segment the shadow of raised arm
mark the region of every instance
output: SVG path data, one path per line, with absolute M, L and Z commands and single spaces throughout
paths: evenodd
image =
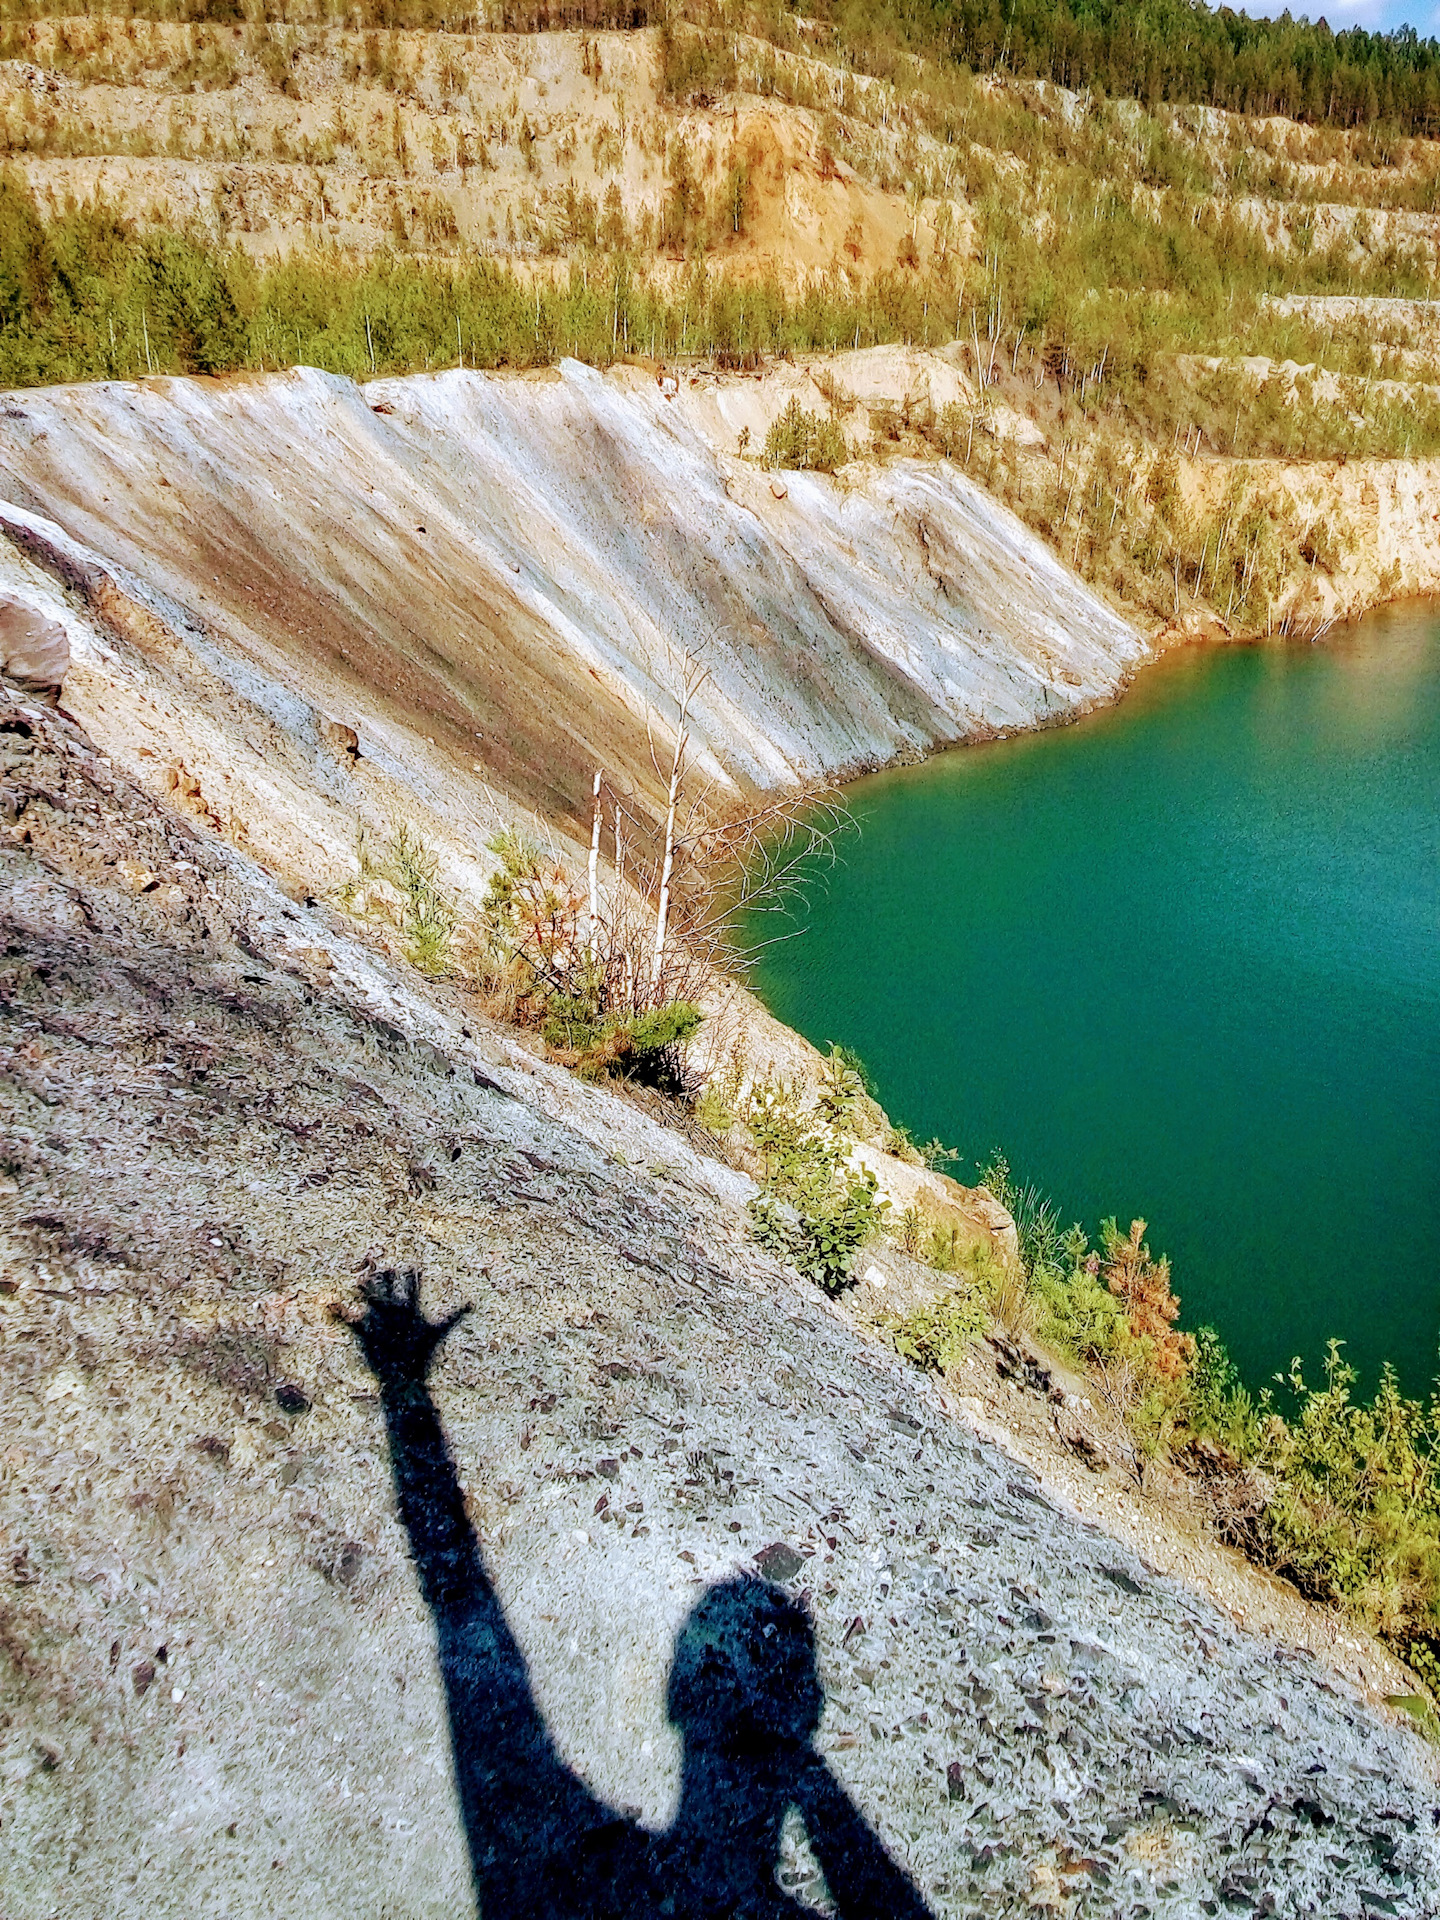
M 427 1382 L 434 1356 L 465 1310 L 432 1324 L 420 1313 L 418 1274 L 392 1271 L 376 1275 L 365 1287 L 366 1311 L 353 1328 L 379 1384 L 400 1517 L 410 1541 L 423 1596 L 435 1623 L 440 1668 L 447 1699 L 455 1774 L 480 1914 L 550 1917 L 593 1910 L 573 1883 L 580 1860 L 616 1821 L 557 1753 L 531 1692 L 527 1666 L 488 1576 Z
M 910 1876 L 896 1863 L 819 1756 L 810 1756 L 810 1764 L 797 1771 L 794 1803 L 802 1817 L 811 1846 L 841 1920 L 930 1920 L 929 1910 Z
M 823 1706 L 812 1622 L 804 1607 L 771 1583 L 742 1573 L 705 1590 L 676 1636 L 666 1709 L 682 1740 L 680 1801 L 669 1831 L 654 1834 L 609 1810 L 559 1756 L 532 1695 L 526 1663 L 489 1578 L 427 1382 L 429 1368 L 460 1314 L 432 1324 L 419 1311 L 417 1274 L 385 1272 L 367 1284 L 364 1314 L 352 1325 L 380 1388 L 399 1510 L 434 1625 L 448 1709 L 457 1788 L 481 1920 L 803 1920 L 806 1913 L 779 1885 L 782 1831 L 788 1808 L 799 1808 L 840 1920 L 928 1920 L 924 1902 L 813 1748 Z

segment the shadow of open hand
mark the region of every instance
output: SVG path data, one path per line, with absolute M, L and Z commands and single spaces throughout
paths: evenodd
M 471 1310 L 466 1304 L 437 1322 L 427 1321 L 419 1307 L 420 1276 L 415 1269 L 382 1271 L 368 1279 L 361 1290 L 367 1306 L 362 1317 L 351 1325 L 382 1388 L 394 1391 L 410 1387 L 423 1387 L 436 1352 L 459 1320 Z

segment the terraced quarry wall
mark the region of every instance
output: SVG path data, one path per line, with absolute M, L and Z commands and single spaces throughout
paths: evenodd
M 436 256 L 484 253 L 553 267 L 588 245 L 680 258 L 698 236 L 714 264 L 795 287 L 825 269 L 863 277 L 905 263 L 931 268 L 974 251 L 983 181 L 1022 201 L 1027 159 L 1072 147 L 1095 102 L 1058 86 L 987 78 L 954 96 L 955 127 L 938 139 L 914 95 L 925 74 L 902 56 L 883 80 L 844 64 L 814 22 L 771 19 L 769 39 L 717 17 L 698 27 L 677 20 L 669 52 L 662 31 L 352 31 L 311 23 L 193 23 L 59 13 L 7 23 L 0 73 L 0 139 L 46 206 L 103 194 L 140 218 L 197 223 L 262 259 L 322 246 L 353 258 L 398 249 Z M 1392 139 L 1186 105 L 1143 112 L 1121 99 L 1112 108 L 1129 185 L 1153 199 L 1202 179 L 1281 255 L 1348 247 L 1357 258 L 1416 248 L 1433 259 L 1437 141 Z M 674 223 L 677 185 L 690 206 Z
M 709 17 L 697 0 L 693 19 L 633 32 L 353 32 L 314 23 L 175 24 L 108 16 L 7 22 L 0 65 L 0 133 L 50 232 L 7 182 L 5 207 L 39 302 L 0 330 L 9 379 L 316 364 L 351 376 L 442 367 L 668 358 L 695 363 L 736 367 L 797 347 L 922 346 L 947 356 L 949 417 L 933 400 L 937 380 L 837 375 L 803 396 L 843 427 L 851 456 L 881 464 L 944 450 L 1114 605 L 1149 631 L 1297 632 L 1434 583 L 1431 461 L 1440 447 L 1440 388 L 1432 289 L 1440 142 L 1087 95 L 870 50 L 887 77 L 861 71 L 861 52 L 812 22 Z M 739 451 L 724 429 L 734 402 L 701 420 L 717 454 Z M 798 768 L 817 756 L 792 740 L 778 756 Z M 868 387 L 883 417 L 842 397 Z M 151 248 L 116 278 L 114 261 Z
M 729 266 L 793 283 L 844 258 L 868 270 L 893 265 L 908 228 L 899 178 L 869 179 L 835 150 L 818 109 L 864 106 L 876 83 L 830 76 L 820 65 L 739 37 L 741 99 L 703 102 L 667 95 L 659 30 L 630 33 L 350 33 L 323 28 L 270 30 L 73 19 L 10 29 L 16 59 L 0 62 L 0 128 L 26 179 L 50 208 L 102 194 L 141 217 L 199 224 L 263 259 L 319 245 L 356 257 L 400 248 L 435 256 L 482 253 L 550 266 L 599 229 L 646 254 L 664 243 L 679 148 L 695 201 L 714 202 L 713 239 Z M 820 90 L 813 108 L 796 109 L 772 96 L 778 66 Z M 743 217 L 724 219 L 727 176 L 744 172 Z M 942 219 L 952 247 L 958 234 L 951 208 Z

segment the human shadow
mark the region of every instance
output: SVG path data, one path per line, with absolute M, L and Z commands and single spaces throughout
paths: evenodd
M 434 1356 L 461 1313 L 433 1323 L 421 1315 L 417 1273 L 388 1271 L 368 1281 L 366 1310 L 353 1329 L 378 1380 L 399 1507 L 436 1632 L 460 1806 L 481 1920 L 651 1920 L 794 1920 L 805 1911 L 776 1881 L 781 1829 L 789 1808 L 797 1809 L 841 1920 L 927 1920 L 927 1908 L 906 1873 L 890 1857 L 812 1745 L 823 1703 L 811 1623 L 805 1610 L 773 1584 L 745 1575 L 714 1585 L 699 1600 L 676 1636 L 666 1707 L 683 1740 L 680 1799 L 673 1826 L 657 1834 L 605 1806 L 560 1755 L 533 1698 L 525 1662 L 487 1573 L 426 1378 Z

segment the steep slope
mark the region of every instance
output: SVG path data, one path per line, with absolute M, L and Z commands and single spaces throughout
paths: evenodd
M 569 362 L 556 374 L 511 378 L 459 372 L 358 386 L 311 370 L 276 377 L 45 389 L 13 398 L 0 415 L 0 492 L 23 511 L 0 516 L 57 583 L 89 567 L 97 583 L 86 604 L 128 654 L 220 678 L 265 728 L 298 731 L 316 754 L 315 715 L 331 714 L 359 730 L 361 754 L 407 780 L 414 760 L 481 796 L 463 769 L 479 761 L 486 779 L 558 824 L 584 824 L 594 769 L 653 799 L 658 779 L 649 736 L 672 727 L 688 657 L 708 675 L 692 707 L 697 746 L 722 798 L 790 788 L 943 744 L 1059 719 L 1113 696 L 1149 652 L 1144 639 L 1061 566 L 1036 537 L 949 464 L 906 462 L 779 479 L 734 456 L 734 424 L 759 389 L 742 379 L 696 376 L 681 399 L 633 368 L 606 377 Z M 262 765 L 228 764 L 212 742 L 205 790 L 234 796 L 220 810 L 263 821 L 277 814 Z M 119 751 L 125 729 L 103 717 L 104 688 L 78 674 L 67 697 Z M 783 372 L 764 399 L 773 414 L 797 376 Z M 49 592 L 32 566 L 20 597 Z M 115 593 L 143 615 L 116 614 Z
M 418 1265 L 431 1312 L 474 1304 L 437 1366 L 433 1390 L 479 1548 L 464 1599 L 483 1612 L 493 1578 L 536 1699 L 562 1758 L 608 1806 L 664 1830 L 680 1789 L 680 1741 L 663 1704 L 671 1637 L 710 1586 L 758 1565 L 811 1609 L 825 1702 L 816 1751 L 938 1916 L 1027 1906 L 1077 1915 L 1428 1913 L 1440 1878 L 1439 1816 L 1429 1755 L 1302 1659 L 1261 1644 L 1046 1499 L 1029 1476 L 952 1417 L 944 1396 L 745 1241 L 745 1185 L 622 1103 L 542 1066 L 361 944 L 327 913 L 291 902 L 246 856 L 157 808 L 61 717 L 4 701 L 4 1166 L 0 1338 L 6 1432 L 0 1459 L 0 1858 L 7 1916 L 455 1915 L 470 1885 L 429 1613 L 393 1502 L 382 1404 L 342 1312 L 377 1267 Z M 804 1760 L 816 1847 L 837 1860 L 835 1793 Z M 781 1847 L 785 1883 L 809 1903 L 820 1883 L 792 1828 Z M 449 1732 L 471 1775 L 497 1759 L 461 1717 Z M 586 1856 L 586 1899 L 598 1889 L 619 1825 Z M 717 1657 L 752 1657 L 719 1635 Z
M 1296 634 L 1430 583 L 1440 403 L 1432 312 L 1440 148 L 1414 98 L 1402 138 L 1383 99 L 1266 83 L 1253 100 L 1289 103 L 1323 125 L 1221 111 L 1201 99 L 1248 97 L 1242 86 L 1160 104 L 1148 79 L 1142 101 L 1016 77 L 1010 30 L 994 45 L 984 29 L 687 3 L 652 28 L 647 9 L 599 10 L 627 31 L 550 30 L 552 9 L 508 6 L 391 32 L 294 19 L 175 21 L 65 12 L 43 1 L 0 26 L 0 217 L 16 290 L 0 319 L 0 377 L 14 383 L 312 365 L 353 377 L 460 366 L 550 366 L 567 353 L 601 367 L 640 353 L 751 368 L 762 355 L 920 341 L 966 368 L 955 417 L 934 440 L 1128 617 L 1185 631 Z M 1045 26 L 1021 63 L 1072 81 L 1088 65 Z M 791 767 L 814 759 L 810 711 L 772 746 Z M 889 458 L 894 417 L 850 435 L 852 453 Z M 532 657 L 529 692 L 541 702 L 560 684 Z M 905 738 L 931 727 L 922 707 L 894 715 Z M 1415 47 L 1395 44 L 1397 85 L 1410 86 Z M 1139 84 L 1130 42 L 1109 73 Z M 1337 472 L 1364 459 L 1360 502 Z M 1403 510 L 1366 515 L 1369 492 Z M 959 44 L 975 47 L 975 71 L 956 65 Z

